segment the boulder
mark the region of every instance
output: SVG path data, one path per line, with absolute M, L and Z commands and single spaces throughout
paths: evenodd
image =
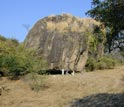
M 44 18 L 38 21 L 29 32 L 25 40 L 25 47 L 28 48 L 34 49 L 37 51 L 38 55 L 40 55 L 44 58 L 45 58 L 48 63 L 49 67 L 48 69 L 58 68 L 61 69 L 69 70 L 82 71 L 85 65 L 87 59 L 88 53 L 88 43 L 89 35 L 93 30 L 93 28 L 98 22 L 90 18 L 83 18 L 75 17 L 71 15 L 67 14 L 61 14 L 63 15 L 49 16 Z

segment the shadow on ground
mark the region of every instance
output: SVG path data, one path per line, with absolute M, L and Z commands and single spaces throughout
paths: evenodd
M 71 107 L 124 107 L 124 93 L 116 94 L 110 94 L 104 93 L 102 94 L 98 94 L 85 97 L 81 99 L 76 99 L 71 103 Z

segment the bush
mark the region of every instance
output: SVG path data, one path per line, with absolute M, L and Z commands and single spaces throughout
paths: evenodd
M 96 64 L 96 69 L 110 69 L 114 68 L 114 67 L 116 64 L 116 60 L 113 59 L 108 57 L 103 57 L 99 59 Z
M 87 61 L 86 66 L 85 64 L 86 71 L 92 71 L 97 70 L 110 69 L 114 68 L 115 64 L 116 66 L 117 61 L 116 60 L 109 57 L 104 57 L 100 58 L 97 60 L 94 58 L 90 57 Z
M 19 76 L 24 72 L 26 68 L 19 63 L 21 62 L 18 61 L 16 56 L 12 55 L 6 55 L 8 56 L 4 56 L 0 58 L 0 70 L 5 74 L 9 76 L 10 76 L 11 79 L 15 79 L 16 78 L 17 80 L 18 76 Z
M 22 75 L 26 74 L 30 72 L 33 72 L 38 73 L 40 71 L 43 75 L 45 72 L 43 70 L 47 65 L 45 61 L 41 58 L 37 58 L 36 56 L 32 56 L 31 54 L 25 55 L 27 54 L 22 54 L 21 56 L 21 53 L 19 54 L 16 53 L 16 55 L 13 55 L 9 54 L 11 55 L 0 56 L 0 72 L 1 70 L 4 74 L 8 74 L 8 75 L 11 79 L 15 79 Z
M 40 90 L 48 88 L 47 84 L 46 86 L 46 80 L 45 82 L 46 78 L 45 76 L 38 75 L 37 73 L 33 73 L 33 72 L 29 74 L 24 77 L 23 80 L 27 82 L 29 85 L 31 89 L 32 90 L 36 92 L 39 92 Z
M 16 45 L 19 43 L 14 39 L 10 40 L 6 40 L 5 42 L 0 42 L 0 70 L 4 75 L 5 73 L 7 77 L 8 76 L 12 79 L 16 79 L 22 75 L 26 74 L 30 72 L 35 72 L 42 71 L 47 66 L 46 62 L 41 58 L 43 57 L 39 57 L 37 56 L 35 51 L 31 50 L 25 49 L 23 45 Z
M 97 62 L 96 65 L 96 69 L 101 70 L 106 69 L 107 68 L 107 64 L 104 62 Z
M 86 63 L 85 67 L 87 72 L 90 71 L 91 71 L 95 70 L 96 62 L 97 61 L 93 58 L 89 58 Z

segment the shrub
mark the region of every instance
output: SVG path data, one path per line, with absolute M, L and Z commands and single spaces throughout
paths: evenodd
M 103 56 L 105 57 L 99 58 L 97 61 L 95 58 L 91 57 L 88 59 L 86 65 L 85 64 L 86 71 L 93 71 L 97 69 L 97 70 L 110 69 L 114 68 L 115 64 L 116 66 L 117 61 L 116 60 L 109 57 Z
M 9 79 L 16 79 L 22 75 L 26 74 L 30 72 L 35 72 L 42 71 L 47 65 L 45 61 L 40 57 L 37 56 L 35 51 L 31 50 L 24 49 L 24 46 L 23 45 L 19 45 L 18 47 L 17 43 L 18 44 L 16 40 L 12 39 L 14 40 L 8 40 L 4 42 L 0 42 L 0 71 L 4 74 L 5 74 L 11 78 Z
M 19 75 L 23 74 L 21 73 L 25 71 L 25 67 L 21 65 L 18 61 L 16 56 L 12 55 L 6 55 L 8 56 L 3 56 L 0 60 L 0 66 L 1 64 L 0 68 L 3 73 L 10 76 L 11 79 L 17 79 Z
M 96 69 L 101 70 L 106 69 L 107 68 L 107 64 L 104 62 L 97 62 L 96 65 Z
M 32 90 L 37 92 L 43 89 L 48 88 L 48 86 L 47 86 L 45 81 L 46 79 L 46 77 L 44 76 L 39 75 L 36 73 L 33 72 L 27 75 L 23 78 L 25 82 L 26 81 L 28 83 L 31 89 Z
M 93 58 L 89 58 L 87 61 L 85 66 L 86 70 L 87 71 L 91 71 L 95 70 L 96 62 L 97 61 Z
M 115 64 L 116 64 L 116 60 L 113 59 L 108 57 L 103 57 L 99 59 L 96 64 L 96 69 L 110 69 L 114 68 Z

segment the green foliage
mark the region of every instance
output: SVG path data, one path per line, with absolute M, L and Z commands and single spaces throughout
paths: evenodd
M 109 26 L 110 27 L 118 27 L 116 28 L 121 29 L 122 27 L 122 25 L 121 21 L 123 22 L 122 18 L 123 19 L 124 18 L 123 14 L 124 16 L 123 7 L 124 9 L 124 5 L 122 1 L 119 6 L 117 3 L 115 4 L 114 0 L 92 0 L 92 9 L 87 12 L 86 14 L 96 19 L 97 20 L 98 20 L 105 23 L 105 25 Z M 120 24 L 121 26 L 119 26 Z
M 96 60 L 95 59 L 90 57 L 89 59 L 88 57 L 88 59 L 85 66 L 87 72 L 90 71 L 94 71 L 95 69 L 96 64 Z
M 120 41 L 124 40 L 124 39 L 124 34 L 122 35 L 123 37 L 120 38 L 119 35 L 120 32 L 123 31 L 124 25 L 124 4 L 123 0 L 115 0 L 117 1 L 113 0 L 92 0 L 92 9 L 87 12 L 86 14 L 97 20 L 101 22 L 106 26 L 107 32 L 107 40 L 106 44 L 109 51 L 109 52 L 113 50 L 115 43 L 114 45 L 114 41 L 118 41 L 120 43 L 118 44 L 122 43 Z M 116 44 L 117 46 L 117 48 L 122 48 L 122 45 L 120 45 Z
M 91 35 L 89 39 L 89 51 L 90 53 L 94 53 L 96 51 L 97 47 L 98 41 L 95 35 Z
M 0 35 L 0 41 L 6 41 L 7 40 L 4 36 Z
M 110 69 L 114 68 L 115 64 L 116 64 L 116 60 L 113 59 L 108 57 L 104 57 L 100 58 L 96 64 L 96 69 L 101 69 L 99 70 L 106 69 Z
M 43 70 L 47 65 L 44 59 L 41 58 L 43 57 L 39 57 L 37 56 L 35 51 L 33 50 L 31 50 L 25 49 L 23 45 L 22 44 L 18 45 L 18 41 L 14 39 L 6 39 L 6 41 L 1 41 L 0 44 L 0 72 L 1 70 L 4 74 L 9 75 L 12 79 L 30 72 L 37 72 Z
M 105 57 L 99 58 L 97 61 L 95 58 L 91 57 L 88 59 L 86 65 L 85 64 L 86 71 L 92 71 L 97 70 L 110 69 L 114 68 L 114 67 L 117 63 L 117 61 L 116 60 L 109 57 L 103 56 Z
M 6 55 L 8 56 L 4 56 L 0 59 L 1 61 L 0 60 L 1 64 L 0 62 L 1 67 L 1 71 L 4 71 L 5 73 L 9 72 L 8 73 L 10 72 L 14 75 L 18 75 L 18 72 L 19 74 L 22 70 L 19 64 L 16 59 L 13 55 Z
M 95 58 L 103 56 L 104 52 L 104 44 L 106 40 L 106 35 L 104 27 L 101 26 L 103 25 L 95 25 L 93 28 L 93 32 L 90 34 L 89 39 L 89 44 L 88 42 L 89 48 L 89 56 L 95 57 Z
M 103 29 L 105 28 L 101 28 L 102 24 L 101 26 L 95 26 L 94 28 L 94 32 L 93 33 L 95 36 L 98 42 L 100 42 L 100 43 L 105 41 L 106 37 L 105 31 Z

